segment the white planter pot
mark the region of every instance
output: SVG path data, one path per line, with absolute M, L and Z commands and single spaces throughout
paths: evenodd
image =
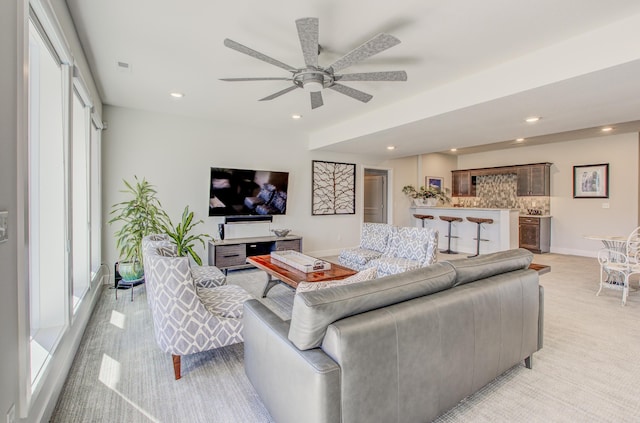
M 414 204 L 418 207 L 433 207 L 437 205 L 437 199 L 435 198 L 430 198 L 426 199 L 414 199 Z

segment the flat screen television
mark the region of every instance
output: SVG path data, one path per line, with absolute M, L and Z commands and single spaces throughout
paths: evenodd
M 242 169 L 236 169 L 212 167 L 210 175 L 209 216 L 260 215 L 279 215 L 286 214 L 288 182 L 288 172 Z

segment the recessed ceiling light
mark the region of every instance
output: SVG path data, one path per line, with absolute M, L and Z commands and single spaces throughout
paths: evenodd
M 393 145 L 389 145 L 388 147 L 387 145 L 387 150 L 395 150 L 396 147 Z
M 293 119 L 298 120 L 296 119 L 301 119 L 302 117 L 302 115 L 298 114 L 292 114 L 291 117 Z
M 537 122 L 542 119 L 542 117 L 536 116 L 532 116 L 527 118 L 524 120 L 528 123 L 533 123 Z
M 457 150 L 457 148 L 451 148 L 450 151 L 452 152 L 456 152 Z
M 170 96 L 176 98 L 180 98 L 184 97 L 184 94 L 179 92 L 172 92 L 171 91 Z
M 526 139 L 522 138 L 518 138 L 514 141 L 518 142 L 522 142 Z
M 613 130 L 615 128 L 611 127 L 604 127 L 600 130 L 603 132 L 609 132 Z

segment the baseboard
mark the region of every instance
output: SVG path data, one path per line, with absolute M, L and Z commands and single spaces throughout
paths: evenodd
M 597 251 L 584 250 L 565 248 L 553 248 L 553 246 L 550 250 L 551 253 L 567 255 L 579 256 L 588 257 L 592 257 L 596 258 L 598 253 Z
M 331 249 L 327 250 L 321 250 L 306 252 L 305 250 L 304 254 L 314 257 L 320 258 L 323 257 L 338 256 L 341 249 Z

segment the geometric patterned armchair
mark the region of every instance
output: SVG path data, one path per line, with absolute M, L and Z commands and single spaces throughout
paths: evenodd
M 370 267 L 369 262 L 382 256 L 388 248 L 391 239 L 393 227 L 389 224 L 371 223 L 362 223 L 360 242 L 359 247 L 344 249 L 339 252 L 339 263 L 355 270 L 360 271 Z
M 430 228 L 412 227 L 395 227 L 392 232 L 392 235 L 389 247 L 380 257 L 370 261 L 369 266 L 378 268 L 378 277 L 405 272 L 414 269 L 431 265 L 437 262 L 438 231 Z
M 251 297 L 244 289 L 236 285 L 226 285 L 207 288 L 195 286 L 188 257 L 171 257 L 171 251 L 164 242 L 147 240 L 143 249 L 148 301 L 152 314 L 155 339 L 159 347 L 165 352 L 172 354 L 175 378 L 179 379 L 181 375 L 181 356 L 206 351 L 224 346 L 242 342 L 242 326 L 243 303 Z

